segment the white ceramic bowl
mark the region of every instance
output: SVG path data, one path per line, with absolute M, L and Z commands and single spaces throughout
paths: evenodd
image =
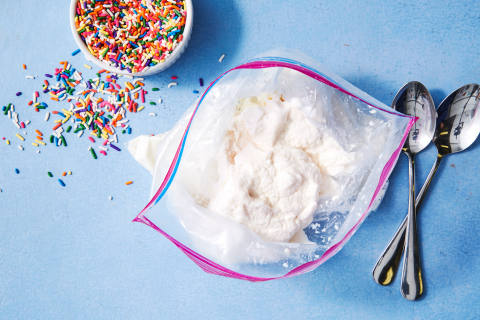
M 130 73 L 125 70 L 121 70 L 115 67 L 109 66 L 92 55 L 76 30 L 74 19 L 75 19 L 76 7 L 78 0 L 72 0 L 70 7 L 70 23 L 72 32 L 75 40 L 79 48 L 83 53 L 88 61 L 91 61 L 101 68 L 117 74 L 136 76 L 149 76 L 164 71 L 176 62 L 184 52 L 189 42 L 192 31 L 194 14 L 193 9 L 192 0 L 186 0 L 187 16 L 185 27 L 183 34 L 183 39 L 177 47 L 172 53 L 170 57 L 162 63 L 160 63 L 150 68 L 144 72 Z

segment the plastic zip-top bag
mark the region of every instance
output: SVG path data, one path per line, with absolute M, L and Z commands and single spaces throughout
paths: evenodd
M 381 199 L 385 184 L 398 158 L 402 146 L 415 119 L 398 113 L 371 97 L 310 58 L 296 51 L 276 50 L 252 59 L 224 73 L 216 79 L 168 132 L 155 136 L 141 136 L 129 142 L 127 146 L 132 155 L 153 174 L 151 200 L 134 220 L 152 227 L 170 240 L 207 273 L 255 282 L 292 277 L 313 270 L 331 257 L 342 248 Z M 321 174 L 292 173 L 288 167 L 275 177 L 279 179 L 278 189 L 296 183 L 304 196 L 313 190 L 317 197 L 307 205 L 290 199 L 298 199 L 298 194 L 288 194 L 289 198 L 282 198 L 282 193 L 273 200 L 253 199 L 256 194 L 247 194 L 242 197 L 266 210 L 268 218 L 275 219 L 272 212 L 291 209 L 294 213 L 297 207 L 309 206 L 311 214 L 300 213 L 274 232 L 257 226 L 258 221 L 219 212 L 213 203 L 228 203 L 228 199 L 238 199 L 237 195 L 219 182 L 225 168 L 218 156 L 233 137 L 232 128 L 246 109 L 259 104 L 284 111 L 283 123 L 287 123 L 293 117 L 301 118 L 306 129 L 283 133 L 282 139 L 297 139 L 321 141 L 315 152 L 303 146 L 281 159 L 275 154 L 269 162 L 278 171 L 285 159 L 301 158 L 298 163 L 310 170 L 316 160 L 304 159 L 307 154 L 314 153 Z M 263 119 L 266 132 L 276 122 L 257 110 L 249 109 L 250 118 Z M 234 151 L 230 161 L 241 163 L 239 155 L 245 149 Z M 311 187 L 319 184 L 332 192 L 325 192 Z M 244 208 L 234 208 L 234 212 L 243 212 Z M 281 124 L 277 131 L 283 130 Z

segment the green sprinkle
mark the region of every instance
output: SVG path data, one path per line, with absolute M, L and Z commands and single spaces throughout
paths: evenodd
M 97 157 L 93 148 L 91 148 L 90 151 L 94 159 L 97 159 Z
M 175 11 L 180 18 L 182 15 L 180 12 L 175 9 L 174 8 L 174 13 Z
M 156 105 L 156 103 L 154 102 L 150 102 L 150 105 Z
M 159 88 L 152 88 L 152 91 L 159 91 Z
M 47 172 L 47 173 L 49 177 L 53 177 L 52 173 L 51 172 Z
M 52 134 L 50 137 L 50 143 L 54 143 L 54 137 Z
M 8 115 L 7 114 L 10 109 L 11 105 L 11 103 L 9 103 L 4 113 L 4 115 Z
M 66 131 L 66 132 L 70 132 L 72 128 L 73 127 L 69 126 Z
M 62 141 L 64 146 L 66 147 L 67 145 L 65 138 L 62 136 L 61 135 L 61 139 Z
M 108 118 L 112 119 L 114 118 L 110 115 L 107 115 Z
M 124 130 L 122 130 L 122 134 L 125 134 L 126 131 Z
M 175 28 L 177 26 L 173 26 L 171 27 L 164 31 L 167 33 Z

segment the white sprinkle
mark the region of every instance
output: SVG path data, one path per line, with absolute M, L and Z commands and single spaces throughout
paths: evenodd
M 168 86 L 168 88 L 172 88 L 170 87 L 178 84 L 175 82 L 171 82 Z
M 138 78 L 133 81 L 134 84 L 139 81 L 143 81 L 145 79 L 143 78 Z
M 48 121 L 49 119 L 49 115 L 50 115 L 48 111 L 45 116 L 45 121 Z
M 2 192 L 1 188 L 0 190 L 0 194 Z
M 158 100 L 160 104 L 161 102 L 162 104 L 162 99 L 161 98 Z
M 108 151 L 108 148 L 102 147 L 104 146 L 99 146 L 100 149 L 106 151 Z
M 15 108 L 13 104 L 12 104 L 10 108 L 10 109 L 13 113 L 15 110 Z
M 80 131 L 78 134 L 78 137 L 81 137 L 82 136 L 84 131 Z M 90 149 L 89 148 L 89 150 L 90 150 Z
M 135 77 L 127 75 L 124 75 L 122 76 L 130 79 L 133 79 Z
M 149 113 L 149 116 L 156 116 L 156 113 Z
M 92 149 L 91 146 L 88 148 L 88 152 L 89 151 Z
M 20 145 L 17 147 L 21 150 L 24 150 L 24 148 Z
M 109 200 L 112 200 L 114 198 L 111 196 L 110 195 Z M 1 189 L 0 191 L 1 193 Z
M 26 133 L 28 132 L 23 132 L 24 135 L 28 134 Z
M 28 121 L 25 122 L 27 125 L 30 124 L 30 120 L 26 120 Z
M 32 76 L 26 76 L 26 79 L 34 79 L 34 77 Z
M 8 118 L 11 119 L 12 117 L 11 110 L 9 110 L 8 113 Z
M 219 62 L 222 62 L 225 57 L 225 54 L 222 54 L 221 58 L 220 56 Z
M 284 251 L 285 254 L 289 255 L 290 253 L 290 249 L 289 248 L 285 248 Z
M 12 120 L 15 125 L 16 125 L 18 129 L 21 129 L 20 125 L 18 124 L 19 123 L 14 120 Z

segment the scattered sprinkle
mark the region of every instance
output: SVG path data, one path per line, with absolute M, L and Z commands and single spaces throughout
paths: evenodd
M 202 88 L 204 84 L 203 82 L 203 79 L 201 78 L 199 78 L 199 83 Z
M 65 183 L 60 179 L 58 179 L 59 182 L 61 186 L 65 187 Z
M 195 94 L 198 94 L 200 92 L 196 90 L 193 90 L 194 95 Z
M 63 171 L 62 176 L 66 176 L 67 174 L 68 173 L 64 172 Z
M 168 86 L 168 88 L 172 88 L 170 87 L 174 86 L 178 84 L 175 82 L 171 82 Z
M 15 135 L 21 140 L 24 141 L 26 140 L 21 136 L 18 134 Z
M 20 173 L 18 169 L 15 169 L 15 173 L 18 174 Z
M 220 56 L 219 62 L 222 62 L 225 57 L 225 54 L 222 54 L 221 58 Z
M 110 195 L 109 200 L 113 200 L 113 197 L 111 196 Z M 1 193 L 1 189 L 0 191 Z
M 22 93 L 21 92 L 17 92 L 16 95 L 16 96 L 20 96 Z
M 26 76 L 26 79 L 36 79 L 32 76 Z
M 153 88 L 150 90 L 155 91 L 159 91 L 159 88 Z
M 82 50 L 78 49 L 71 53 L 72 56 L 74 56 L 80 52 Z
M 129 185 L 133 183 L 133 181 L 129 181 L 124 184 Z
M 24 150 L 24 148 L 20 145 L 17 147 L 21 150 Z
M 163 103 L 162 102 L 162 99 L 161 98 L 158 100 L 159 104 Z
M 47 174 L 49 177 L 53 177 L 53 174 L 51 172 L 47 172 Z
M 85 67 L 89 69 L 92 69 L 92 67 L 86 64 L 84 64 Z
M 156 113 L 149 113 L 149 116 L 156 116 Z
M 172 80 L 176 80 L 177 78 L 177 76 L 172 76 L 171 78 Z
M 23 65 L 23 69 L 26 69 L 26 65 L 24 63 Z

